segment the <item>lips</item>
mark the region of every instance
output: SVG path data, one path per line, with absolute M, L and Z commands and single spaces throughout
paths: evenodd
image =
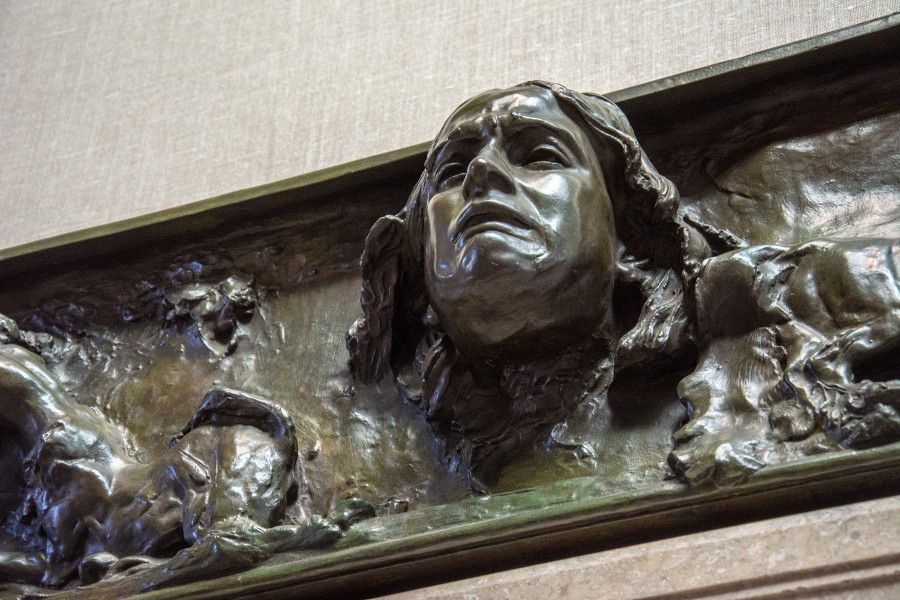
M 488 231 L 496 231 L 520 237 L 537 230 L 537 223 L 527 215 L 523 215 L 504 204 L 490 201 L 471 202 L 458 216 L 451 225 L 449 233 L 454 244 L 463 236 L 469 236 Z

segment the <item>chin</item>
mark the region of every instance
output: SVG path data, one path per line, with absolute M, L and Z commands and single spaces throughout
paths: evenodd
M 536 234 L 519 237 L 496 231 L 487 231 L 478 234 L 467 240 L 458 255 L 457 266 L 458 270 L 470 277 L 490 279 L 504 273 L 526 270 L 532 270 L 533 266 L 548 254 L 548 250 Z
M 547 312 L 547 307 L 557 305 L 556 300 L 546 295 L 547 289 L 533 286 L 534 278 L 514 278 L 510 277 L 476 281 L 463 287 L 464 293 L 454 300 L 442 294 L 442 300 L 433 304 L 453 343 L 462 354 L 477 358 L 489 358 L 500 361 L 509 360 L 541 354 L 544 350 L 544 345 L 555 338 L 553 334 L 558 327 L 559 313 Z

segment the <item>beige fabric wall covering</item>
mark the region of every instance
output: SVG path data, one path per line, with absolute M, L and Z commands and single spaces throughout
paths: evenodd
M 86 0 L 77 2 L 6 0 L 0 4 L 0 248 L 164 209 L 425 141 L 432 136 L 447 113 L 473 92 L 535 78 L 557 80 L 577 89 L 606 92 L 783 44 L 889 14 L 897 1 L 738 0 L 468 1 L 379 0 L 367 2 L 201 1 L 179 2 Z

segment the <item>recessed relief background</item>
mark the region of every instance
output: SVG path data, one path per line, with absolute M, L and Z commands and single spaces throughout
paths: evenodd
M 673 492 L 741 484 L 769 467 L 816 455 L 884 445 L 900 440 L 900 288 L 900 122 L 894 66 L 875 64 L 864 70 L 847 67 L 785 78 L 699 103 L 660 93 L 650 102 L 625 103 L 627 114 L 607 99 L 539 81 L 487 92 L 467 101 L 449 117 L 423 162 L 380 176 L 310 192 L 280 192 L 253 212 L 211 219 L 202 232 L 83 256 L 79 261 L 5 273 L 0 285 L 0 472 L 0 586 L 19 593 L 92 584 L 88 591 L 116 596 L 439 529 L 450 524 L 507 515 L 535 504 L 522 490 L 566 488 L 569 500 L 638 489 Z

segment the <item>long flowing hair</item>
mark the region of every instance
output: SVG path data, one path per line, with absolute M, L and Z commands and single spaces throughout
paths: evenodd
M 425 209 L 431 184 L 428 170 L 422 174 L 401 213 L 380 217 L 368 234 L 362 259 L 361 317 L 355 322 L 347 336 L 350 372 L 358 384 L 395 379 L 408 399 L 420 407 L 436 433 L 447 443 L 449 465 L 475 482 L 482 473 L 535 432 L 559 419 L 586 395 L 550 406 L 535 401 L 532 397 L 516 399 L 516 387 L 528 388 L 500 374 L 496 387 L 508 397 L 501 410 L 492 396 L 498 391 L 474 382 L 471 373 L 459 360 L 452 344 L 429 307 L 424 275 Z M 658 173 L 642 150 L 623 111 L 603 96 L 575 92 L 561 85 L 533 80 L 512 88 L 548 90 L 561 109 L 587 133 L 601 166 L 611 200 L 621 251 L 617 263 L 617 288 L 633 290 L 630 315 L 614 346 L 599 351 L 597 368 L 585 384 L 587 395 L 595 388 L 607 388 L 615 372 L 647 364 L 659 358 L 676 355 L 693 343 L 691 309 L 685 292 L 710 248 L 701 234 L 678 217 L 679 195 L 673 183 Z

